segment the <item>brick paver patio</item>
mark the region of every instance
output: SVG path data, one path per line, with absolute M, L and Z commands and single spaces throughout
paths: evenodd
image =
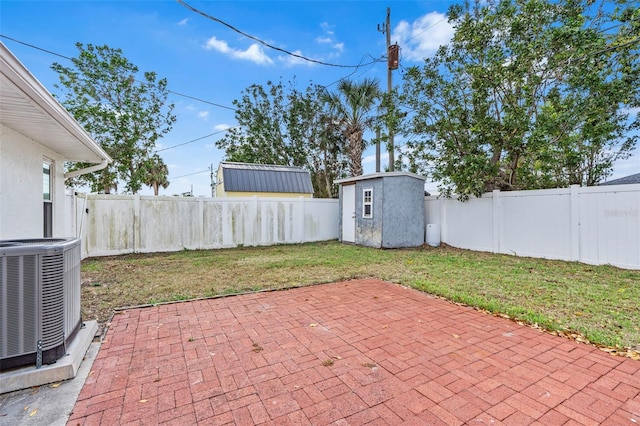
M 302 425 L 467 424 L 624 425 L 640 424 L 640 362 L 612 356 L 596 349 L 393 284 L 371 279 L 128 310 L 115 316 L 68 423 L 72 425 L 199 424 L 213 425 L 289 424 Z

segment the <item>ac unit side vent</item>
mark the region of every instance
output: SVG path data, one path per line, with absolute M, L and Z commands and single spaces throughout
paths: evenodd
M 42 341 L 43 351 L 58 346 L 64 337 L 64 278 L 63 274 L 64 270 L 63 253 L 51 255 L 42 255 L 42 333 L 43 337 Z
M 34 308 L 37 304 L 37 297 L 38 289 L 34 286 L 37 282 L 37 255 L 17 257 L 3 257 L 1 264 L 3 283 L 7 283 L 3 291 L 6 295 L 2 301 L 3 314 L 0 341 L 3 347 L 0 356 L 15 353 L 23 353 L 35 351 L 37 347 L 37 336 L 38 312 Z

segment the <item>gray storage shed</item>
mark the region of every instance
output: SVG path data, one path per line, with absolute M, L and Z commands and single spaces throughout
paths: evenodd
M 414 247 L 423 245 L 425 240 L 425 224 L 424 177 L 409 172 L 389 172 L 372 174 L 337 180 L 340 187 L 340 241 L 378 248 L 391 248 Z

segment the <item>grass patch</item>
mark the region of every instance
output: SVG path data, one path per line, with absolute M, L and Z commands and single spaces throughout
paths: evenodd
M 87 259 L 82 263 L 83 289 L 82 301 L 83 317 L 105 323 L 115 308 L 121 307 L 306 285 L 369 277 L 374 277 L 409 286 L 455 301 L 563 333 L 576 332 L 597 344 L 640 350 L 640 271 L 630 271 L 608 266 L 594 266 L 571 262 L 516 257 L 455 249 L 450 247 L 384 250 L 341 244 L 334 241 L 297 245 L 258 247 L 151 254 L 139 254 Z

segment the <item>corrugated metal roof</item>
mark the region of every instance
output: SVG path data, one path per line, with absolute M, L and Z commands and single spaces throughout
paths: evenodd
M 313 189 L 309 172 L 299 167 L 245 163 L 223 162 L 221 164 L 225 191 L 244 192 L 271 192 L 294 193 L 313 193 Z
M 640 173 L 635 174 L 627 176 L 609 181 L 601 183 L 600 185 L 611 185 L 632 184 L 636 184 L 640 183 Z

